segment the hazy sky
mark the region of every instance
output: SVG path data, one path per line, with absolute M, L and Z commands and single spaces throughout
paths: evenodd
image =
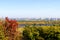
M 60 18 L 60 0 L 0 0 L 0 17 L 6 17 L 6 16 L 10 17 L 14 17 L 15 19 L 15 17 L 24 18 L 33 18 L 31 17 L 36 18 L 43 17 L 41 18 L 51 17 L 56 18 L 54 17 L 59 18 Z

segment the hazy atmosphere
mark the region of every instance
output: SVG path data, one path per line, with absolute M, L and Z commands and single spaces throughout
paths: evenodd
M 60 40 L 60 0 L 0 0 L 0 40 Z
M 39 17 L 43 18 L 47 18 L 45 17 L 52 18 L 50 17 L 56 18 L 60 18 L 60 0 L 0 0 L 0 17 L 6 17 L 7 16 L 13 18 L 11 17 L 18 18 L 16 17 L 21 18 L 41 18 Z

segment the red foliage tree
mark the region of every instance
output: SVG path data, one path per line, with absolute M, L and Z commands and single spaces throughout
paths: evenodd
M 16 20 L 8 19 L 8 17 L 6 17 L 5 20 L 4 28 L 5 32 L 5 36 L 8 36 L 9 38 L 9 40 L 16 40 L 14 38 L 16 34 L 17 31 L 16 30 L 18 26 L 18 24 Z

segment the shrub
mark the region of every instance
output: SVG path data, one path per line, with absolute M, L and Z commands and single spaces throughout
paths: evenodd
M 9 40 L 15 40 L 15 36 L 17 31 L 16 30 L 18 26 L 17 22 L 15 21 L 17 20 L 9 20 L 7 16 L 5 19 L 4 28 L 5 37 L 9 37 Z
M 23 32 L 24 40 L 60 40 L 60 31 L 59 27 L 53 26 L 55 27 L 51 26 L 53 27 L 47 26 L 43 27 L 25 27 L 25 30 Z
M 2 25 L 0 23 L 0 40 L 4 40 L 5 35 L 4 34 L 4 29 Z

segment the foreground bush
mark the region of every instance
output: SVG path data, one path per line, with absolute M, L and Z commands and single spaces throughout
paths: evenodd
M 21 38 L 20 32 L 17 31 L 18 25 L 18 24 L 16 20 L 12 20 L 7 17 L 6 17 L 4 21 L 0 22 L 0 40 L 20 40 Z
M 60 40 L 60 27 L 54 27 L 56 26 L 53 27 L 48 26 L 44 27 L 27 27 L 23 28 L 25 29 L 23 32 L 23 34 L 24 40 Z
M 5 37 L 9 37 L 9 40 L 15 40 L 15 39 L 17 33 L 16 28 L 17 30 L 18 25 L 16 21 L 17 20 L 10 20 L 6 17 L 5 19 L 4 28 Z
M 4 34 L 4 29 L 1 23 L 0 25 L 0 40 L 4 40 L 5 35 Z

